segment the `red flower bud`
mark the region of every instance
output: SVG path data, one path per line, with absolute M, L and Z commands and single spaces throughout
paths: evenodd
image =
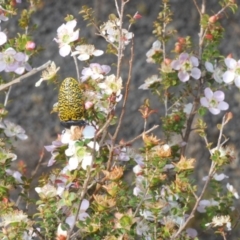
M 135 20 L 139 19 L 143 18 L 141 17 L 143 16 L 138 13 L 136 13 L 133 17 Z
M 207 34 L 206 33 L 205 38 L 209 40 L 213 40 L 213 35 L 211 34 Z
M 178 39 L 178 43 L 182 45 L 186 44 L 186 39 L 182 37 L 179 37 Z

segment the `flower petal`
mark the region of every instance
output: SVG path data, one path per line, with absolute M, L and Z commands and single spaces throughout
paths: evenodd
M 209 73 L 210 72 L 213 73 L 214 71 L 213 64 L 209 62 L 205 62 L 205 67 Z
M 213 98 L 220 102 L 224 100 L 225 96 L 224 92 L 220 91 L 215 91 L 213 94 Z
M 232 58 L 225 58 L 224 63 L 225 61 L 226 66 L 231 69 L 235 69 L 237 64 L 236 60 Z
M 227 71 L 223 74 L 222 78 L 223 76 L 223 81 L 226 83 L 230 83 L 234 80 L 235 76 L 235 73 L 232 71 Z
M 196 68 L 193 68 L 191 71 L 191 75 L 194 79 L 198 80 L 201 76 L 201 72 L 200 69 Z
M 221 110 L 227 110 L 229 108 L 229 104 L 223 101 L 218 104 L 218 108 Z
M 188 73 L 186 72 L 180 71 L 178 74 L 178 78 L 179 76 L 180 81 L 184 82 L 188 81 L 190 77 Z
M 213 93 L 211 89 L 210 88 L 206 88 L 204 91 L 205 97 L 209 100 L 211 100 L 213 96 Z

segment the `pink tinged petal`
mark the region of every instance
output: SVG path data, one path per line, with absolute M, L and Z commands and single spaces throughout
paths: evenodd
M 187 235 L 191 238 L 193 238 L 197 237 L 198 234 L 196 230 L 192 228 L 190 228 L 186 229 L 186 231 Z
M 81 61 L 85 61 L 89 59 L 91 57 L 87 54 L 82 54 L 78 56 L 78 59 Z
M 71 228 L 72 228 L 74 224 L 75 216 L 71 215 L 72 216 L 67 217 L 65 221 L 70 227 Z
M 234 84 L 235 82 L 236 87 L 240 88 L 240 76 L 236 77 L 234 80 Z
M 174 60 L 173 62 L 172 60 L 171 66 L 173 69 L 178 70 L 181 68 L 181 65 L 179 60 Z
M 223 101 L 224 102 L 220 102 L 218 105 L 218 108 L 221 110 L 227 110 L 229 108 L 229 104 Z
M 208 109 L 209 105 L 209 102 L 207 98 L 203 97 L 200 99 L 200 102 L 203 107 L 207 107 Z
M 178 74 L 178 79 L 179 77 L 180 81 L 184 82 L 188 81 L 190 77 L 188 73 L 186 72 L 180 71 Z
M 101 56 L 104 52 L 101 50 L 95 50 L 93 53 L 94 56 Z
M 188 60 L 189 58 L 189 54 L 187 53 L 181 53 L 179 56 L 179 60 L 182 62 Z
M 217 181 L 221 181 L 226 178 L 230 178 L 228 176 L 222 173 L 220 174 L 214 174 L 213 178 Z
M 212 114 L 216 115 L 220 113 L 220 110 L 217 108 L 211 108 L 210 106 L 209 110 Z
M 89 207 L 89 201 L 87 199 L 83 199 L 80 207 L 80 211 L 86 211 Z
M 63 57 L 64 57 L 70 54 L 71 48 L 69 45 L 66 45 L 62 46 L 59 50 L 59 54 Z
M 211 100 L 213 97 L 213 93 L 211 89 L 210 88 L 206 88 L 204 91 L 205 97 L 209 100 Z
M 25 68 L 23 67 L 18 67 L 14 72 L 19 75 L 23 74 L 25 70 Z
M 209 105 L 209 102 L 206 97 L 202 97 L 200 100 L 200 102 L 203 107 L 207 107 L 208 109 Z
M 191 75 L 194 79 L 198 80 L 201 76 L 201 72 L 200 69 L 196 68 L 193 68 L 191 71 Z
M 205 62 L 205 67 L 209 73 L 210 72 L 213 73 L 214 71 L 213 64 L 209 62 Z
M 225 97 L 225 96 L 224 92 L 220 91 L 215 91 L 213 94 L 213 98 L 217 100 L 219 102 L 223 101 Z
M 101 67 L 103 72 L 105 73 L 103 74 L 107 74 L 111 71 L 111 67 L 107 65 L 102 65 Z
M 237 65 L 237 63 L 235 59 L 231 58 L 225 58 L 224 63 L 225 61 L 226 66 L 230 69 L 235 69 Z
M 5 33 L 4 32 L 0 32 L 0 45 L 2 45 L 7 42 L 7 37 Z
M 55 159 L 57 155 L 58 157 L 59 153 L 52 153 L 52 156 L 49 160 L 47 166 L 49 167 L 53 165 L 56 161 Z
M 79 216 L 79 220 L 81 221 L 85 221 L 87 217 L 88 218 L 91 216 L 88 216 L 90 215 L 84 212 L 82 213 L 80 213 Z
M 25 62 L 24 67 L 25 65 L 25 69 L 28 71 L 31 71 L 32 69 L 31 65 L 29 63 Z
M 17 181 L 22 183 L 23 182 L 21 178 L 22 176 L 22 174 L 20 172 L 16 171 L 15 171 L 12 176 L 17 180 Z
M 85 75 L 90 76 L 93 74 L 93 73 L 91 68 L 84 68 L 81 73 L 82 75 L 87 76 Z
M 190 62 L 191 62 L 193 66 L 197 67 L 199 65 L 199 61 L 198 60 L 195 56 L 191 56 L 190 58 Z
M 5 71 L 6 65 L 4 62 L 0 62 L 0 71 L 1 73 L 4 69 Z
M 222 78 L 223 76 L 223 81 L 226 83 L 230 83 L 234 80 L 235 76 L 235 73 L 232 71 L 227 71 L 223 74 Z
M 15 60 L 20 61 L 25 61 L 25 54 L 21 52 L 19 52 L 14 55 Z
M 198 206 L 197 209 L 197 211 L 201 213 L 205 213 L 206 211 L 205 207 L 207 206 Z

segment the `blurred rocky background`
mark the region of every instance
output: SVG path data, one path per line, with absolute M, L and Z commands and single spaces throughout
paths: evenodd
M 57 100 L 58 90 L 45 82 L 37 89 L 34 84 L 40 79 L 40 73 L 25 80 L 20 84 L 14 86 L 10 96 L 10 101 L 8 105 L 9 119 L 23 127 L 29 136 L 28 140 L 17 143 L 16 150 L 19 160 L 24 160 L 27 164 L 29 173 L 34 169 L 45 145 L 49 145 L 63 129 L 60 125 L 57 114 L 50 114 L 53 105 Z M 106 50 L 106 44 L 101 38 L 95 35 L 93 27 L 86 27 L 86 23 L 78 13 L 83 5 L 88 5 L 94 9 L 99 20 L 107 21 L 109 13 L 115 12 L 114 1 L 106 0 L 45 0 L 42 7 L 33 15 L 33 23 L 38 26 L 34 39 L 37 45 L 42 45 L 45 49 L 40 55 L 33 59 L 31 65 L 37 67 L 49 60 L 54 61 L 61 68 L 59 72 L 60 80 L 70 76 L 76 77 L 75 67 L 71 57 L 61 57 L 58 52 L 58 46 L 53 40 L 56 35 L 57 28 L 64 22 L 64 17 L 69 13 L 76 17 L 80 31 L 80 37 L 86 38 L 99 49 Z M 160 117 L 164 110 L 155 97 L 151 96 L 150 92 L 137 89 L 147 77 L 157 73 L 156 65 L 146 63 L 146 53 L 151 47 L 156 38 L 152 35 L 152 23 L 157 17 L 160 7 L 161 1 L 153 0 L 130 0 L 124 13 L 134 15 L 138 10 L 142 17 L 131 29 L 135 36 L 135 45 L 132 80 L 126 114 L 123 123 L 120 137 L 129 140 L 141 133 L 143 126 L 143 121 L 138 111 L 145 98 L 151 98 L 152 106 L 158 110 L 158 114 L 153 115 L 148 124 L 148 129 L 157 123 L 160 127 L 155 133 L 161 134 L 161 126 Z M 170 0 L 174 14 L 174 23 L 169 27 L 174 28 L 178 31 L 177 36 L 182 37 L 191 36 L 197 42 L 199 27 L 199 16 L 192 0 Z M 221 21 L 226 30 L 224 38 L 220 46 L 221 51 L 223 55 L 233 54 L 234 59 L 240 59 L 240 29 L 239 24 L 240 10 L 234 15 L 228 11 Z M 240 105 L 240 93 L 236 88 L 232 88 L 226 96 L 226 100 L 229 104 L 234 117 L 224 132 L 226 136 L 230 138 L 229 142 L 239 149 L 240 139 Z M 201 139 L 194 137 L 189 154 L 197 159 L 198 163 L 196 178 L 199 182 L 206 173 L 210 162 L 205 148 Z M 215 116 L 208 114 L 207 119 L 211 135 L 209 135 L 210 141 L 216 142 L 218 135 L 216 124 L 221 122 L 222 114 Z M 238 182 L 240 175 L 238 159 L 224 173 L 229 176 L 229 182 L 240 190 Z M 217 0 L 207 1 L 207 12 L 214 15 L 220 8 Z M 98 63 L 111 65 L 115 59 L 104 55 L 95 59 Z M 16 22 L 11 21 L 7 27 L 11 36 L 16 33 L 17 26 Z M 129 63 L 127 57 L 123 64 L 122 76 L 125 82 Z M 49 153 L 45 152 L 44 161 L 47 162 L 50 157 Z M 177 39 L 171 39 L 170 46 L 174 45 Z M 207 234 L 202 236 L 202 239 L 210 239 Z M 80 69 L 84 65 L 79 61 Z M 111 74 L 116 70 L 113 66 Z M 216 240 L 222 238 L 211 238 Z M 200 4 L 200 0 L 195 1 Z M 138 141 L 137 145 L 142 144 Z

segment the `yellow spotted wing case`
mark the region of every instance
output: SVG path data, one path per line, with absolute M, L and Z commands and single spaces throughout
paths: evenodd
M 63 126 L 69 128 L 73 125 L 76 125 L 81 126 L 85 125 L 84 117 L 85 113 L 84 101 L 82 91 L 78 82 L 78 81 L 73 78 L 66 78 L 62 83 L 59 90 L 58 101 L 58 109 L 60 121 Z

